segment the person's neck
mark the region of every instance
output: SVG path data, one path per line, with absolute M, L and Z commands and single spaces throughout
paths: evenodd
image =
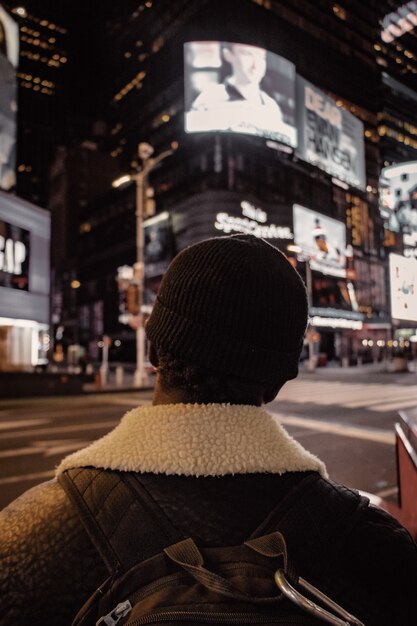
M 172 404 L 187 403 L 184 393 L 179 389 L 171 389 L 167 390 L 163 388 L 161 384 L 158 376 L 157 376 L 153 393 L 152 404 L 155 405 Z
M 164 388 L 161 384 L 158 373 L 157 374 L 152 401 L 152 405 L 183 404 L 234 404 L 242 404 L 242 401 L 237 401 L 230 398 L 219 398 L 213 397 L 209 399 L 200 399 L 190 398 L 184 390 L 177 388 Z M 261 406 L 263 402 L 262 398 L 260 397 L 244 403 L 255 406 Z

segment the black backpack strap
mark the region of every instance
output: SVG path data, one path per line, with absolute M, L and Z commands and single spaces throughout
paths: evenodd
M 369 500 L 353 490 L 323 478 L 318 473 L 309 473 L 272 511 L 265 520 L 252 534 L 251 539 L 279 530 L 285 538 L 291 565 L 295 563 L 303 565 L 303 577 L 315 579 L 319 576 L 324 575 L 326 571 L 336 559 L 345 541 L 353 528 L 369 505 Z
M 155 555 L 170 545 L 184 539 L 183 535 L 175 528 L 140 481 L 131 473 L 92 468 L 76 468 L 64 471 L 58 478 L 61 485 L 79 513 L 81 520 L 93 543 L 103 559 L 110 573 L 113 574 L 125 571 L 135 564 Z

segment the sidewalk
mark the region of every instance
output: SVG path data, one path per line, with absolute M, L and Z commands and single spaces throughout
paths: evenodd
M 391 370 L 389 362 L 376 362 L 368 364 L 351 366 L 343 368 L 337 365 L 330 364 L 323 367 L 318 367 L 313 371 L 308 371 L 307 366 L 307 361 L 300 364 L 298 380 L 304 379 L 309 380 L 316 378 L 322 380 L 346 381 L 347 379 L 351 382 L 378 384 L 384 385 L 388 383 L 393 383 L 406 386 L 417 385 L 417 370 L 415 362 L 409 362 L 407 372 L 396 372 Z M 149 391 L 153 389 L 155 378 L 153 374 L 148 376 L 148 384 L 140 388 L 134 386 L 133 381 L 133 372 L 124 372 L 122 383 L 116 384 L 115 376 L 114 372 L 110 372 L 107 384 L 99 388 L 96 383 L 85 383 L 83 386 L 83 393 L 90 393 L 131 392 L 145 390 Z
M 109 393 L 126 392 L 149 391 L 153 390 L 155 378 L 155 375 L 147 375 L 147 381 L 143 386 L 139 387 L 134 385 L 134 372 L 124 371 L 121 379 L 117 377 L 114 370 L 109 370 L 106 383 L 104 385 L 99 376 L 97 376 L 94 382 L 83 383 L 82 387 L 83 393 L 91 394 L 96 393 Z
M 335 380 L 357 382 L 377 384 L 384 385 L 388 383 L 395 383 L 401 385 L 417 385 L 417 371 L 416 362 L 410 361 L 408 364 L 408 372 L 403 372 L 393 371 L 391 362 L 377 362 L 361 365 L 356 365 L 344 368 L 336 365 L 328 365 L 324 367 L 318 367 L 313 371 L 308 371 L 307 366 L 307 362 L 300 363 L 299 378 L 310 379 L 316 377 L 321 380 Z

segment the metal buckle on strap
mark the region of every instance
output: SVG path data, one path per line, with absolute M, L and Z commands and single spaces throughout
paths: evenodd
M 300 577 L 298 582 L 310 595 L 316 598 L 333 611 L 336 615 L 331 613 L 303 595 L 292 586 L 286 578 L 284 570 L 280 569 L 275 572 L 274 579 L 279 589 L 283 594 L 287 598 L 305 611 L 320 619 L 321 619 L 334 626 L 365 626 L 362 622 L 350 614 L 327 596 L 312 585 Z

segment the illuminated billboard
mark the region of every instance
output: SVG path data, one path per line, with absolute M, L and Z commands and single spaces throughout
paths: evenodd
M 319 271 L 324 274 L 341 277 L 346 277 L 346 232 L 345 225 L 339 221 L 299 205 L 295 204 L 293 208 L 294 234 L 294 244 L 301 249 L 301 254 L 309 259 L 311 269 Z
M 385 228 L 394 232 L 412 233 L 417 231 L 417 160 L 387 167 L 382 170 L 380 180 L 379 196 L 380 200 L 380 211 L 383 218 Z
M 169 213 L 163 212 L 144 221 L 143 225 L 144 235 L 144 251 L 145 273 L 145 278 L 151 278 L 163 275 L 167 268 L 173 256 L 172 230 Z
M 302 159 L 320 168 L 332 176 L 354 187 L 365 190 L 366 184 L 364 147 L 364 128 L 362 122 L 349 112 L 337 106 L 335 101 L 313 85 L 301 77 L 297 75 L 297 112 L 298 142 L 297 155 Z
M 297 135 L 295 115 L 295 67 L 293 63 L 262 48 L 246 44 L 214 41 L 198 41 L 186 43 L 184 49 L 185 117 L 185 130 L 190 133 L 197 132 L 218 131 L 243 133 L 262 137 L 284 143 L 293 147 L 297 146 Z
M 391 306 L 391 312 L 392 318 L 402 320 L 413 321 L 417 321 L 417 260 L 392 253 L 389 257 L 390 286 Z
M 18 61 L 19 37 L 17 25 L 0 5 L 0 189 L 8 190 L 14 186 L 16 181 L 15 169 L 16 151 L 16 122 L 15 118 L 17 109 L 16 82 L 16 69 Z
M 27 230 L 11 224 L 0 219 L 0 286 L 25 290 L 29 290 L 29 263 L 30 241 L 30 234 Z

